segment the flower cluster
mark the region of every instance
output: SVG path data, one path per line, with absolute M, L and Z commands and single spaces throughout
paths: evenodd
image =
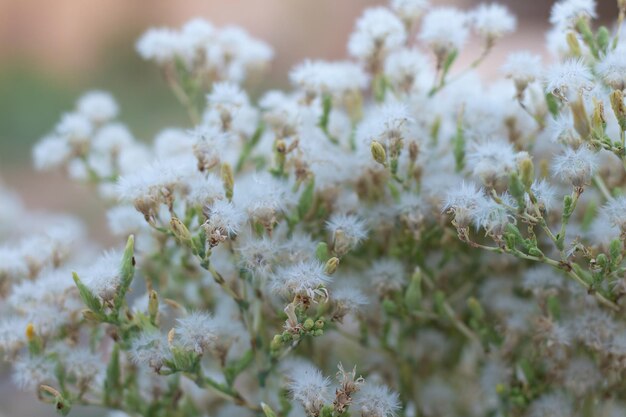
M 125 246 L 103 252 L 86 237 L 77 219 L 27 212 L 14 194 L 0 188 L 0 193 L 0 307 L 0 351 L 13 365 L 15 382 L 66 414 L 75 405 L 99 405 L 116 411 L 111 415 L 379 417 L 410 416 L 617 416 L 626 413 L 626 345 L 624 316 L 626 287 L 626 125 L 624 40 L 619 36 L 626 2 L 619 0 L 620 13 L 615 31 L 595 24 L 594 0 L 560 0 L 553 6 L 547 43 L 553 56 L 545 61 L 528 51 L 513 51 L 502 65 L 502 79 L 485 84 L 474 71 L 518 24 L 504 5 L 484 4 L 472 10 L 439 7 L 424 0 L 392 0 L 389 5 L 364 10 L 347 42 L 348 58 L 340 61 L 304 60 L 290 72 L 290 91 L 271 90 L 254 99 L 241 86 L 272 57 L 271 49 L 236 27 L 217 28 L 203 20 L 192 20 L 180 29 L 150 29 L 136 44 L 141 57 L 154 61 L 189 115 L 189 126 L 165 128 L 150 144 L 138 140 L 117 120 L 118 106 L 108 93 L 88 92 L 33 149 L 36 169 L 60 169 L 79 182 L 91 184 L 108 209 L 107 220 L 111 233 L 126 240 Z M 473 40 L 483 46 L 479 56 L 465 69 L 456 61 L 464 45 Z M 325 375 L 338 368 L 336 383 Z M 356 362 L 349 372 L 340 363 Z

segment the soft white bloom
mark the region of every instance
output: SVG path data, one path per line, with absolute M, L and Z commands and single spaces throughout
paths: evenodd
M 407 124 L 413 121 L 407 106 L 400 102 L 390 102 L 377 108 L 369 115 L 370 117 L 360 125 L 357 131 L 357 136 L 368 145 L 374 140 L 378 141 L 388 147 L 395 148 L 406 135 Z
M 493 188 L 503 183 L 507 183 L 511 172 L 515 170 L 517 156 L 513 147 L 510 143 L 502 141 L 488 141 L 490 142 L 478 143 L 473 144 L 472 149 L 467 155 L 467 162 L 469 167 L 473 170 L 473 174 L 479 178 L 487 188 Z
M 357 246 L 367 235 L 367 229 L 365 224 L 361 219 L 353 215 L 335 214 L 327 221 L 327 229 L 333 234 L 333 249 L 341 256 Z
M 540 397 L 531 404 L 528 415 L 530 417 L 570 417 L 574 415 L 574 410 L 571 402 L 562 392 L 557 392 L 555 393 L 545 394 Z
M 410 91 L 420 73 L 428 73 L 430 70 L 430 64 L 427 57 L 419 51 L 415 49 L 399 49 L 389 54 L 386 59 L 385 64 L 385 73 L 393 84 L 399 86 L 399 88 L 405 91 Z
M 508 224 L 515 223 L 515 218 L 512 214 L 508 212 L 507 208 L 491 199 L 481 199 L 475 208 L 473 214 L 474 222 L 477 228 L 483 228 L 487 234 L 496 238 L 501 238 L 505 231 Z M 513 201 L 508 201 L 509 205 L 513 204 Z
M 359 289 L 354 286 L 353 283 L 345 283 L 345 278 L 337 279 L 341 282 L 339 287 L 331 290 L 331 300 L 335 306 L 335 310 L 333 314 L 333 319 L 341 321 L 344 316 L 349 313 L 356 313 L 365 305 L 369 303 L 367 296 Z
M 548 122 L 547 131 L 550 139 L 554 142 L 560 142 L 569 146 L 577 147 L 581 144 L 582 140 L 579 133 L 575 129 L 573 118 L 570 112 L 560 114 L 554 119 L 550 118 Z
M 93 126 L 90 120 L 84 115 L 77 113 L 67 113 L 62 116 L 61 120 L 56 127 L 56 131 L 58 135 L 68 140 L 72 144 L 77 145 L 81 145 L 89 141 L 93 131 Z
M 620 43 L 617 48 L 610 50 L 597 65 L 596 69 L 599 75 L 605 83 L 615 90 L 623 90 L 626 86 L 626 45 Z
M 395 417 L 397 412 L 401 409 L 401 405 L 398 394 L 392 391 L 387 387 L 383 385 L 376 385 L 365 383 L 360 389 L 356 395 L 355 404 L 360 411 L 362 417 Z
M 241 259 L 241 266 L 254 275 L 265 278 L 269 276 L 282 249 L 276 240 L 265 236 L 261 238 L 247 237 L 244 239 L 238 239 L 239 243 L 237 250 Z
M 550 17 L 550 22 L 558 28 L 570 27 L 574 26 L 579 19 L 584 18 L 596 18 L 596 0 L 560 0 L 552 6 Z
M 121 283 L 121 261 L 122 257 L 119 253 L 110 251 L 105 253 L 92 265 L 83 272 L 79 272 L 79 276 L 82 281 L 92 293 L 106 301 L 112 300 L 116 295 Z
M 522 51 L 509 54 L 505 63 L 502 67 L 502 70 L 506 77 L 511 78 L 516 84 L 518 86 L 525 88 L 530 83 L 541 77 L 542 69 L 541 57 L 526 51 Z
M 207 219 L 203 226 L 205 228 L 209 245 L 213 247 L 227 239 L 231 236 L 236 235 L 239 231 L 246 219 L 245 213 L 239 209 L 230 202 L 225 200 L 217 200 L 209 206 L 206 206 L 203 211 Z
M 169 128 L 158 133 L 154 139 L 154 150 L 156 158 L 164 159 L 177 156 L 189 155 L 193 153 L 193 148 L 194 140 L 187 132 L 181 129 Z
M 318 95 L 327 93 L 340 95 L 352 91 L 356 91 L 364 89 L 367 85 L 368 79 L 367 75 L 361 67 L 353 63 L 345 61 L 334 62 L 330 62 L 319 60 L 306 60 L 295 67 L 289 74 L 292 84 L 304 90 L 307 94 Z
M 20 389 L 27 390 L 34 390 L 44 383 L 50 383 L 55 380 L 55 363 L 44 356 L 25 355 L 21 355 L 13 363 L 13 371 L 12 380 Z
M 136 364 L 147 365 L 155 369 L 160 369 L 163 365 L 164 361 L 169 358 L 170 353 L 166 336 L 157 331 L 144 331 L 132 340 L 131 347 L 129 352 L 131 358 Z
M 384 294 L 390 292 L 398 291 L 402 289 L 406 283 L 407 278 L 404 266 L 400 261 L 390 258 L 381 258 L 373 262 L 367 273 L 376 291 L 380 294 Z
M 415 21 L 422 16 L 428 7 L 430 2 L 429 0 L 391 0 L 390 5 L 391 9 L 395 12 L 404 20 L 411 23 Z
M 180 32 L 181 36 L 190 49 L 197 51 L 201 50 L 214 40 L 216 33 L 216 28 L 208 21 L 202 18 L 193 18 L 184 24 L 181 28 Z
M 211 173 L 206 175 L 194 175 L 188 182 L 189 189 L 185 200 L 190 204 L 203 206 L 207 204 L 211 204 L 214 201 L 224 198 L 224 188 L 221 179 Z
M 174 329 L 175 339 L 175 343 L 179 345 L 184 349 L 195 352 L 198 354 L 202 354 L 213 347 L 217 340 L 217 322 L 210 314 L 202 312 L 194 312 L 183 318 L 177 319 L 177 324 Z
M 483 3 L 470 13 L 470 21 L 477 32 L 486 39 L 488 43 L 492 42 L 501 37 L 515 31 L 517 24 L 516 19 L 505 6 L 495 3 Z
M 306 261 L 287 266 L 278 267 L 272 277 L 271 288 L 276 292 L 287 296 L 304 295 L 314 299 L 320 294 L 325 295 L 326 293 L 323 287 L 332 279 L 324 273 L 324 265 L 317 261 Z
M 133 206 L 121 205 L 113 207 L 107 211 L 107 217 L 109 229 L 114 235 L 121 236 L 126 236 L 137 233 L 146 228 L 146 223 L 143 217 Z
M 220 111 L 231 114 L 249 103 L 249 101 L 246 93 L 236 84 L 225 81 L 225 82 L 214 83 L 212 92 L 207 97 L 208 103 Z
M 486 199 L 482 190 L 472 183 L 467 183 L 463 182 L 458 189 L 448 191 L 443 207 L 443 211 L 448 211 L 454 214 L 454 223 L 457 228 L 466 228 L 473 222 L 478 208 Z
M 351 35 L 348 44 L 348 51 L 353 57 L 365 60 L 371 60 L 378 54 L 385 54 L 389 51 L 399 47 L 405 43 L 407 35 L 405 28 L 401 20 L 388 9 L 383 7 L 368 8 L 357 21 L 355 29 Z
M 134 142 L 134 138 L 126 126 L 120 123 L 115 123 L 111 124 L 107 124 L 97 131 L 93 139 L 93 146 L 95 150 L 105 153 L 118 154 L 125 148 L 129 146 Z
M 431 47 L 436 55 L 441 60 L 449 53 L 462 47 L 466 40 L 469 34 L 468 23 L 468 17 L 464 12 L 452 7 L 439 7 L 431 10 L 424 16 L 419 35 L 420 39 Z
M 600 210 L 599 215 L 615 227 L 619 228 L 623 232 L 621 233 L 626 233 L 626 196 L 621 196 L 608 201 Z
M 293 368 L 289 370 L 289 382 L 288 387 L 293 399 L 299 402 L 305 409 L 308 415 L 313 416 L 319 415 L 323 406 L 330 403 L 331 399 L 330 384 L 330 380 L 322 375 L 321 371 L 314 366 L 305 362 L 295 363 Z
M 71 155 L 72 150 L 66 139 L 56 136 L 47 136 L 39 141 L 34 147 L 32 152 L 33 156 L 34 165 L 37 170 L 50 170 L 61 166 L 68 160 Z
M 551 93 L 560 98 L 567 101 L 575 101 L 585 92 L 593 89 L 593 76 L 588 66 L 583 61 L 579 60 L 570 59 L 554 65 L 549 68 L 546 75 L 546 92 Z
M 144 33 L 137 42 L 136 47 L 137 51 L 142 58 L 146 60 L 152 60 L 159 64 L 163 64 L 172 63 L 178 57 L 189 61 L 190 53 L 186 40 L 177 31 L 167 28 L 152 28 Z
M 116 117 L 118 113 L 118 106 L 115 100 L 111 94 L 107 92 L 94 90 L 86 93 L 80 98 L 77 104 L 78 112 L 85 116 L 94 123 L 102 123 L 110 120 Z
M 557 201 L 555 188 L 547 181 L 542 179 L 533 182 L 531 186 L 531 191 L 535 197 L 537 201 L 538 206 L 546 210 L 546 211 L 550 211 L 556 207 L 557 207 L 559 202 Z M 526 204 L 527 206 L 531 205 L 529 194 L 525 194 Z
M 552 167 L 554 174 L 561 178 L 562 180 L 567 181 L 577 188 L 581 188 L 588 184 L 598 167 L 598 157 L 596 153 L 585 146 L 581 146 L 576 150 L 568 148 L 561 154 L 554 157 Z

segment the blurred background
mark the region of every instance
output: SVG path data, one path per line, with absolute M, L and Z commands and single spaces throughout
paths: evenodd
M 288 87 L 288 70 L 304 58 L 340 59 L 345 56 L 347 39 L 355 20 L 364 8 L 387 3 L 377 0 L 163 0 L 156 1 L 100 0 L 0 0 L 0 182 L 20 193 L 28 208 L 71 212 L 83 218 L 89 225 L 92 236 L 105 244 L 113 243 L 104 228 L 104 210 L 88 189 L 65 180 L 61 174 L 37 173 L 32 168 L 30 150 L 34 142 L 50 131 L 63 113 L 72 108 L 77 97 L 85 90 L 96 88 L 112 92 L 121 106 L 121 118 L 138 138 L 149 141 L 165 126 L 188 126 L 187 118 L 161 79 L 156 67 L 139 59 L 134 50 L 135 40 L 150 26 L 179 26 L 193 16 L 204 17 L 216 25 L 236 24 L 275 47 L 275 60 L 263 83 L 255 87 L 257 92 L 270 88 Z M 480 70 L 484 77 L 495 75 L 506 54 L 512 50 L 523 48 L 545 55 L 542 46 L 552 0 L 498 0 L 508 6 L 518 18 L 518 32 L 500 42 Z M 33 393 L 17 393 L 11 384 L 7 367 L 3 363 L 0 367 L 0 417 L 45 416 L 55 415 L 51 407 L 37 403 Z M 601 21 L 610 22 L 616 15 L 616 0 L 598 0 Z M 455 5 L 468 10 L 480 2 L 475 0 L 430 0 L 433 5 Z M 471 42 L 459 60 L 469 62 L 478 55 L 481 44 Z M 74 410 L 72 415 L 101 415 L 96 411 Z

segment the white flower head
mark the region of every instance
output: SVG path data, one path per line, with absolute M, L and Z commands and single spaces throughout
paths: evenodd
M 430 1 L 428 0 L 391 0 L 390 5 L 391 9 L 399 15 L 403 20 L 407 22 L 412 23 L 418 20 L 424 13 L 427 9 L 429 5 Z
M 327 229 L 333 234 L 333 250 L 341 256 L 357 246 L 367 235 L 367 230 L 365 222 L 355 215 L 333 214 L 327 223 Z
M 110 251 L 104 253 L 100 258 L 83 273 L 79 274 L 80 278 L 86 286 L 90 289 L 92 293 L 106 301 L 112 300 L 116 295 L 121 283 L 121 273 L 120 268 L 122 256 L 116 252 Z
M 277 268 L 272 278 L 271 286 L 274 292 L 287 296 L 304 296 L 314 300 L 318 299 L 320 295 L 325 299 L 327 293 L 324 287 L 332 279 L 324 273 L 324 264 L 317 261 L 304 261 L 291 265 Z
M 12 378 L 14 383 L 20 388 L 24 390 L 33 390 L 43 383 L 49 383 L 55 380 L 55 363 L 46 357 L 42 356 L 24 355 L 20 355 L 13 364 L 13 373 Z
M 300 362 L 295 364 L 293 368 L 289 370 L 289 382 L 288 387 L 293 399 L 299 402 L 304 408 L 308 415 L 313 416 L 318 416 L 323 406 L 330 402 L 331 398 L 330 387 L 330 380 L 322 375 L 321 371 L 311 364 L 304 362 Z
M 621 196 L 608 201 L 600 210 L 599 215 L 601 217 L 615 227 L 617 227 L 623 232 L 621 233 L 626 233 L 626 196 Z
M 198 354 L 203 354 L 214 346 L 217 340 L 218 325 L 215 320 L 210 314 L 202 312 L 193 312 L 187 316 L 176 320 L 177 324 L 174 330 L 175 339 L 173 344 L 181 346 L 184 350 L 192 351 Z
M 459 188 L 448 192 L 443 207 L 443 211 L 448 211 L 454 214 L 454 219 L 453 224 L 457 227 L 462 229 L 468 227 L 474 220 L 476 211 L 486 198 L 482 190 L 478 188 L 475 184 L 462 182 Z
M 598 167 L 598 157 L 596 153 L 584 145 L 575 150 L 568 147 L 562 154 L 556 156 L 553 160 L 553 170 L 555 174 L 563 180 L 572 183 L 573 187 L 581 188 L 588 184 Z
M 618 47 L 608 52 L 597 65 L 596 69 L 601 79 L 608 85 L 615 90 L 623 90 L 626 86 L 626 45 L 620 43 Z
M 545 394 L 533 401 L 529 408 L 529 417 L 571 417 L 574 413 L 574 409 L 570 400 L 562 392 L 557 392 L 555 393 Z
M 430 62 L 426 56 L 416 49 L 407 49 L 403 48 L 390 53 L 387 57 L 385 63 L 385 73 L 393 84 L 397 86 L 404 91 L 410 91 L 420 73 L 428 73 L 430 70 Z
M 505 63 L 502 67 L 502 70 L 505 76 L 513 80 L 518 88 L 523 90 L 529 84 L 540 78 L 542 73 L 542 68 L 541 57 L 526 51 L 522 51 L 509 54 Z
M 392 258 L 382 258 L 374 261 L 368 271 L 367 275 L 372 283 L 377 293 L 381 295 L 392 292 L 399 291 L 405 286 L 407 277 L 404 266 L 400 261 Z
M 151 28 L 142 35 L 137 42 L 136 47 L 138 53 L 143 59 L 154 61 L 159 65 L 173 63 L 177 57 L 182 59 L 186 62 L 189 62 L 191 58 L 191 52 L 188 48 L 188 44 L 178 31 L 167 28 Z
M 45 171 L 60 167 L 67 162 L 71 155 L 72 151 L 71 147 L 66 139 L 58 136 L 47 136 L 40 140 L 34 147 L 32 152 L 33 156 L 34 165 L 37 170 Z
M 382 56 L 388 52 L 403 45 L 407 36 L 405 28 L 401 20 L 388 9 L 383 7 L 368 8 L 357 21 L 355 29 L 351 35 L 348 44 L 348 48 L 350 55 L 356 58 L 367 61 L 375 58 L 377 54 L 382 54 Z
M 61 137 L 67 140 L 71 144 L 80 146 L 88 143 L 93 132 L 93 126 L 90 120 L 85 116 L 79 113 L 67 113 L 62 116 L 61 120 L 56 127 L 56 133 Z
M 213 247 L 224 241 L 230 237 L 236 235 L 239 231 L 246 219 L 245 213 L 230 202 L 225 200 L 216 200 L 211 205 L 205 206 L 203 210 L 207 219 L 203 226 L 205 229 L 209 245 Z
M 465 42 L 469 34 L 467 14 L 453 7 L 439 7 L 431 10 L 424 16 L 419 35 L 419 39 L 430 46 L 440 61 L 448 54 L 455 50 L 459 50 Z
M 584 93 L 592 89 L 594 85 L 593 80 L 593 76 L 588 66 L 581 60 L 570 59 L 554 65 L 548 69 L 546 77 L 546 92 L 551 93 L 565 101 L 575 101 Z
M 596 0 L 561 0 L 553 4 L 550 16 L 550 21 L 556 28 L 568 28 L 574 26 L 579 19 L 584 18 L 588 19 L 596 17 Z
M 514 171 L 516 167 L 516 154 L 514 148 L 510 143 L 503 141 L 490 141 L 481 143 L 473 143 L 473 149 L 467 154 L 467 162 L 469 167 L 473 170 L 473 174 L 479 178 L 487 188 L 494 188 L 503 183 L 508 183 L 509 174 Z
M 159 370 L 163 365 L 165 360 L 169 359 L 170 353 L 166 336 L 155 330 L 156 331 L 144 331 L 131 341 L 131 347 L 129 352 L 131 358 L 135 363 L 149 366 L 154 369 Z
M 392 391 L 387 387 L 383 385 L 376 385 L 365 382 L 356 395 L 355 404 L 360 411 L 362 417 L 395 417 L 401 406 L 398 393 Z
M 77 104 L 78 112 L 86 117 L 94 123 L 100 124 L 111 120 L 117 116 L 118 112 L 118 106 L 115 100 L 111 94 L 107 92 L 94 90 L 86 93 L 80 98 Z
M 304 90 L 308 95 L 312 97 L 326 93 L 340 95 L 353 91 L 358 91 L 363 89 L 367 86 L 368 78 L 366 73 L 360 66 L 350 62 L 330 62 L 319 60 L 306 60 L 295 67 L 289 74 L 292 84 Z
M 482 3 L 474 10 L 470 14 L 469 18 L 474 28 L 479 34 L 485 38 L 488 44 L 506 35 L 515 31 L 517 24 L 516 19 L 505 6 L 495 3 Z
M 248 105 L 249 101 L 247 94 L 235 83 L 225 81 L 214 84 L 212 92 L 207 97 L 208 103 L 219 111 L 227 113 L 233 118 L 235 112 L 245 105 Z
M 126 126 L 120 123 L 112 123 L 104 126 L 98 130 L 93 139 L 93 148 L 99 152 L 117 155 L 125 148 L 131 146 L 134 141 L 134 139 L 131 133 Z

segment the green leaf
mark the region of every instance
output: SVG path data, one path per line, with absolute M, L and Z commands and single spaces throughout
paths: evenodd
M 308 183 L 301 196 L 298 205 L 298 212 L 300 219 L 304 218 L 311 208 L 314 200 L 314 196 L 315 184 L 314 179 L 311 179 Z
M 122 258 L 120 273 L 121 277 L 119 290 L 114 302 L 114 311 L 118 312 L 124 300 L 126 293 L 130 287 L 134 274 L 135 263 L 134 252 L 134 236 L 130 234 Z
M 104 384 L 104 403 L 107 405 L 114 405 L 118 404 L 121 397 L 121 377 L 120 368 L 119 345 L 114 343 L 114 345 L 106 372 L 106 378 Z
M 102 305 L 98 297 L 93 294 L 82 282 L 78 276 L 76 272 L 73 272 L 73 279 L 78 289 L 80 297 L 87 307 L 92 311 L 98 314 L 102 314 Z
M 274 412 L 270 406 L 263 402 L 261 402 L 261 407 L 265 415 L 265 417 L 277 417 L 276 413 Z
M 323 263 L 327 262 L 330 257 L 328 246 L 326 242 L 320 242 L 317 244 L 316 251 L 316 257 L 319 261 Z

